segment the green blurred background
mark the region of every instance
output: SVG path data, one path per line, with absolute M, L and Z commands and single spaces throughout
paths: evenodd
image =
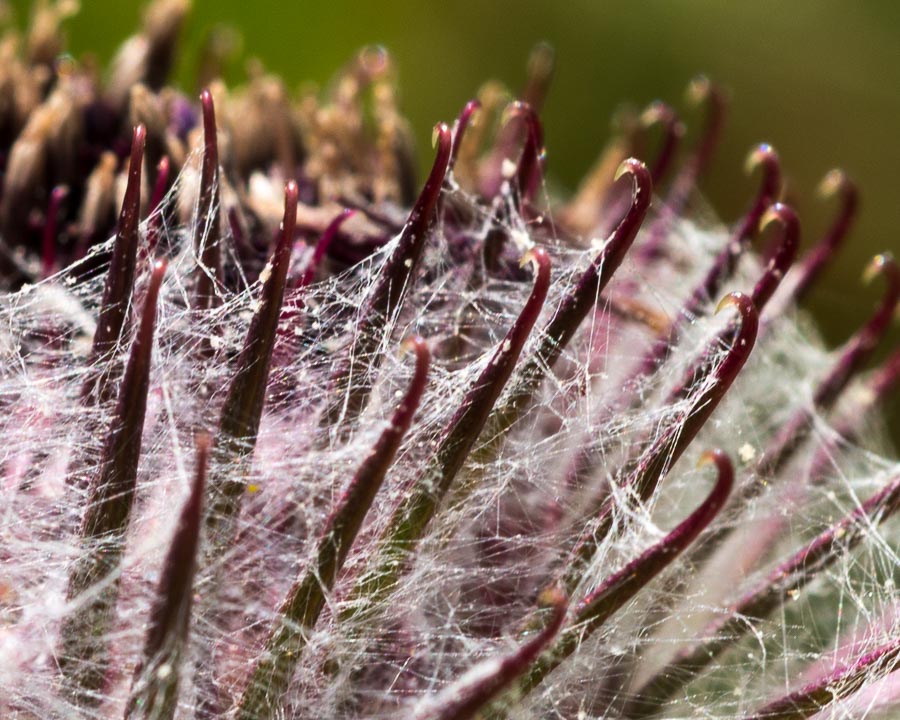
M 609 133 L 609 119 L 622 100 L 642 104 L 659 97 L 682 107 L 683 88 L 691 77 L 702 71 L 729 88 L 733 98 L 725 142 L 702 188 L 725 221 L 733 221 L 744 208 L 754 186 L 740 171 L 747 151 L 755 143 L 768 140 L 780 151 L 809 243 L 828 225 L 834 207 L 817 199 L 812 190 L 829 167 L 841 166 L 859 182 L 863 195 L 862 214 L 840 261 L 817 290 L 811 303 L 832 346 L 846 338 L 870 310 L 882 287 L 861 287 L 860 274 L 869 256 L 882 250 L 900 250 L 900 182 L 900 1 L 844 2 L 833 0 L 794 2 L 748 2 L 701 0 L 686 2 L 555 0 L 478 0 L 369 2 L 257 0 L 196 0 L 183 43 L 179 82 L 192 90 L 197 50 L 213 23 L 230 24 L 243 35 L 242 57 L 257 57 L 293 84 L 306 80 L 324 82 L 364 44 L 380 43 L 390 50 L 399 71 L 404 107 L 425 149 L 433 122 L 452 119 L 485 78 L 496 77 L 518 88 L 529 50 L 538 40 L 547 40 L 557 49 L 557 73 L 544 114 L 550 175 L 570 188 L 593 161 Z M 73 54 L 92 51 L 105 61 L 138 23 L 142 3 L 119 0 L 82 0 L 82 12 L 66 24 Z M 12 1 L 21 23 L 30 13 L 29 1 Z M 236 62 L 229 81 L 241 80 L 243 61 Z M 900 426 L 896 402 L 893 426 Z M 900 333 L 895 329 L 891 342 L 896 346 Z

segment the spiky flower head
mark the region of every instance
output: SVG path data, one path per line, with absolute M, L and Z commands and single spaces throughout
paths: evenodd
M 691 144 L 674 108 L 657 102 L 622 126 L 576 193 L 564 200 L 546 192 L 541 108 L 553 65 L 550 51 L 539 46 L 519 98 L 487 85 L 452 124 L 435 126 L 432 169 L 418 182 L 408 126 L 397 108 L 389 57 L 379 49 L 364 50 L 324 90 L 293 97 L 278 78 L 259 73 L 241 90 L 226 89 L 207 62 L 208 86 L 196 100 L 166 84 L 187 1 L 157 0 L 104 79 L 93 67 L 59 59 L 65 3 L 41 3 L 26 43 L 11 35 L 2 40 L 0 132 L 4 171 L 0 208 L 0 388 L 4 501 L 0 524 L 0 713 L 14 718 L 493 718 L 890 716 L 897 706 L 896 527 L 887 522 L 900 502 L 900 466 L 881 445 L 876 407 L 900 381 L 900 353 L 872 371 L 867 366 L 900 300 L 900 270 L 889 255 L 876 256 L 866 274 L 883 276 L 884 297 L 840 350 L 826 354 L 796 305 L 839 251 L 856 209 L 856 187 L 843 173 L 829 174 L 824 188 L 839 201 L 833 228 L 799 263 L 800 220 L 782 198 L 777 152 L 762 144 L 748 158 L 759 183 L 745 215 L 731 227 L 696 219 L 697 190 L 723 128 L 725 96 L 706 78 L 692 82 L 688 96 L 703 120 Z

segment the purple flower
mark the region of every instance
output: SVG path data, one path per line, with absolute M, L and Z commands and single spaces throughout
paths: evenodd
M 900 464 L 883 450 L 877 407 L 900 383 L 900 352 L 866 372 L 900 302 L 900 269 L 889 255 L 876 256 L 867 272 L 885 282 L 881 302 L 840 350 L 825 353 L 797 303 L 839 253 L 856 211 L 856 186 L 840 172 L 829 173 L 823 188 L 840 203 L 830 232 L 799 262 L 800 220 L 781 199 L 781 165 L 770 145 L 754 148 L 747 165 L 761 180 L 744 216 L 730 228 L 701 219 L 699 187 L 724 127 L 725 95 L 707 78 L 692 82 L 689 97 L 706 119 L 692 145 L 674 108 L 659 102 L 624 124 L 571 199 L 548 192 L 540 111 L 552 71 L 552 53 L 541 45 L 519 98 L 490 85 L 449 125 L 435 126 L 433 163 L 425 184 L 418 183 L 408 125 L 397 109 L 387 53 L 366 49 L 325 90 L 292 97 L 280 79 L 259 73 L 237 91 L 217 81 L 213 55 L 203 65 L 208 85 L 196 103 L 166 84 L 187 2 L 158 0 L 150 5 L 142 33 L 125 42 L 104 83 L 91 66 L 59 59 L 65 3 L 40 5 L 23 55 L 11 39 L 3 42 L 0 216 L 0 399 L 4 443 L 0 467 L 6 502 L 0 518 L 0 712 L 15 718 L 491 718 L 883 716 L 898 708 L 897 532 L 888 521 L 900 503 Z

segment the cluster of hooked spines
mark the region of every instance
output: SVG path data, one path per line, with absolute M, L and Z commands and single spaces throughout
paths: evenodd
M 571 202 L 540 198 L 545 157 L 539 116 L 552 62 L 546 48 L 536 50 L 522 97 L 507 105 L 492 86 L 465 107 L 454 127 L 436 126 L 433 169 L 416 192 L 406 131 L 394 106 L 386 56 L 369 50 L 341 74 L 328 94 L 292 102 L 277 79 L 259 75 L 242 94 L 215 84 L 195 104 L 164 84 L 186 2 L 154 2 L 143 34 L 126 44 L 105 87 L 88 69 L 57 63 L 59 7 L 44 7 L 23 59 L 7 37 L 9 107 L 2 195 L 3 324 L 4 484 L 11 497 L 3 517 L 1 709 L 15 717 L 464 717 L 709 715 L 806 718 L 825 708 L 858 715 L 897 699 L 882 680 L 897 666 L 895 557 L 880 527 L 900 503 L 897 462 L 854 449 L 870 430 L 865 416 L 900 380 L 900 354 L 894 355 L 839 406 L 890 324 L 900 295 L 900 271 L 888 255 L 872 261 L 887 287 L 872 316 L 833 358 L 807 347 L 789 314 L 839 249 L 855 211 L 856 189 L 842 174 L 829 175 L 828 188 L 842 202 L 830 233 L 796 268 L 800 222 L 780 197 L 780 164 L 773 149 L 760 145 L 749 160 L 762 179 L 750 208 L 730 237 L 691 225 L 690 203 L 721 132 L 724 100 L 707 80 L 690 87 L 708 117 L 692 148 L 680 151 L 685 130 L 673 109 L 658 102 L 624 128 Z M 693 474 L 678 459 L 691 453 L 716 474 L 711 491 Z M 759 264 L 748 247 L 760 233 L 773 236 Z M 742 661 L 752 635 L 764 658 Z M 672 653 L 665 623 L 682 631 Z M 793 690 L 771 692 L 772 677 Z

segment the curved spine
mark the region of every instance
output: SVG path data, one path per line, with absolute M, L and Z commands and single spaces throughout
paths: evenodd
M 532 291 L 517 319 L 495 350 L 479 376 L 465 396 L 442 434 L 436 451 L 409 494 L 402 500 L 381 537 L 372 568 L 366 571 L 357 582 L 351 599 L 368 606 L 377 603 L 392 591 L 409 560 L 409 556 L 426 530 L 480 434 L 490 413 L 511 375 L 524 345 L 541 311 L 550 286 L 550 259 L 543 248 L 534 248 L 524 256 L 523 263 L 533 263 L 535 270 L 535 279 Z M 356 611 L 352 602 L 343 617 L 354 615 Z

